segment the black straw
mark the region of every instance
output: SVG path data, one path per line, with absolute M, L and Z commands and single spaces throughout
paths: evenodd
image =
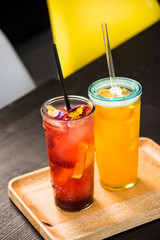
M 57 48 L 56 49 L 56 44 L 52 44 L 52 46 L 54 54 L 57 67 L 59 77 L 61 84 L 64 94 L 65 101 L 66 105 L 68 111 L 71 109 L 69 101 L 67 92 L 65 84 L 63 75 L 61 67 L 60 62 L 58 55 Z

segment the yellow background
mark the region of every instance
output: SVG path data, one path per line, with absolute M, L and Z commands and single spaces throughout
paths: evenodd
M 54 42 L 56 43 L 64 77 L 66 77 L 87 64 L 104 54 L 105 51 L 101 27 L 101 23 L 107 22 L 111 49 L 116 47 L 159 20 L 160 18 L 160 10 L 158 2 L 155 0 L 47 0 L 48 7 L 52 31 Z

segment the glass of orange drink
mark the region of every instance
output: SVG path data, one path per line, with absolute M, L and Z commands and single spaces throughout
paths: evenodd
M 120 77 L 116 77 L 113 84 L 117 87 L 111 87 L 111 82 L 109 78 L 99 80 L 91 84 L 88 91 L 90 99 L 96 104 L 95 117 L 95 134 L 96 156 L 98 170 L 102 187 L 115 191 L 122 190 L 134 186 L 137 181 L 138 169 L 138 159 L 139 139 L 140 117 L 140 111 L 142 88 L 140 84 L 136 81 L 128 78 Z

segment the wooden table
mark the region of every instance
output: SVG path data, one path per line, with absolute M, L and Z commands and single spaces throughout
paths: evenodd
M 0 178 L 1 182 L 0 187 L 0 207 L 1 211 L 0 240 L 16 240 L 43 239 L 38 233 L 8 198 L 7 187 L 9 180 L 19 175 L 39 169 L 48 165 L 43 132 L 42 128 L 40 112 L 39 110 L 42 103 L 48 99 L 62 94 L 60 83 L 56 80 L 51 79 L 34 91 L 0 111 Z M 160 23 L 159 22 L 114 50 L 113 51 L 113 56 L 116 74 L 118 76 L 123 76 L 135 79 L 141 83 L 143 87 L 141 122 L 141 130 L 140 135 L 144 137 L 148 137 L 160 144 L 160 81 L 159 77 L 160 61 Z M 103 56 L 66 79 L 67 88 L 70 94 L 87 96 L 87 90 L 89 85 L 94 81 L 108 75 L 105 56 Z M 119 240 L 125 239 L 130 240 L 156 240 L 160 239 L 160 220 L 156 220 L 146 224 L 109 238 Z

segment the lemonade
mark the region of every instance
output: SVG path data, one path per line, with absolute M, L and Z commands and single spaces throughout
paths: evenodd
M 72 108 L 69 113 L 64 106 L 64 98 L 60 97 L 52 99 L 43 104 L 41 111 L 43 118 L 43 126 L 45 134 L 48 157 L 49 161 L 52 184 L 54 190 L 55 202 L 56 206 L 65 211 L 79 211 L 87 208 L 92 204 L 93 200 L 94 169 L 94 124 L 93 120 L 94 106 L 88 99 L 82 97 L 70 96 L 70 100 Z
M 140 117 L 140 104 L 141 86 L 136 81 L 124 78 L 116 78 L 117 87 L 116 91 L 111 91 L 110 80 L 106 79 L 100 80 L 92 84 L 89 89 L 89 96 L 96 103 L 95 120 L 95 132 L 96 154 L 97 164 L 99 172 L 101 185 L 105 188 L 112 190 L 119 190 L 131 187 L 137 182 L 138 162 L 139 133 Z

